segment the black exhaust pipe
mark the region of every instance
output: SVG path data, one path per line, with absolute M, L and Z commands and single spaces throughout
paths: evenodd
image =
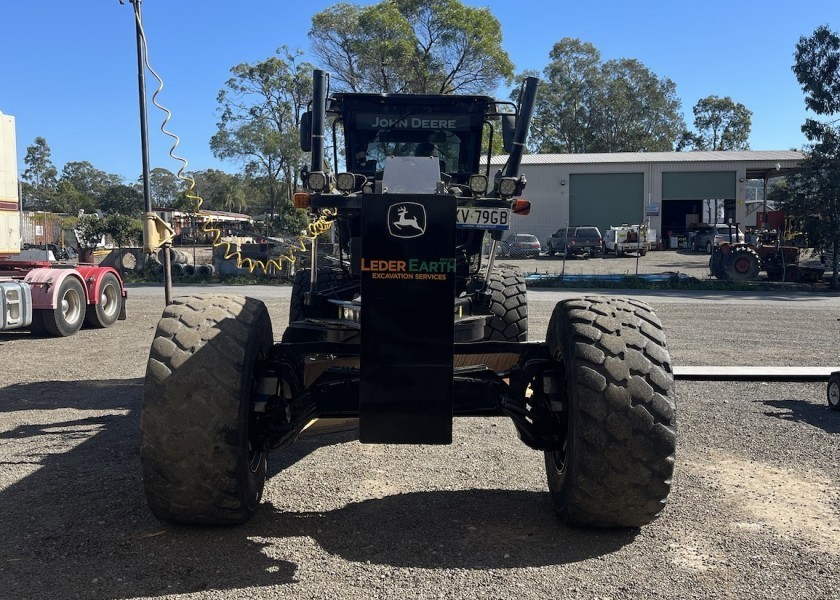
M 313 71 L 313 97 L 312 102 L 311 141 L 311 172 L 318 172 L 324 170 L 325 132 L 326 90 L 325 81 L 327 72 L 317 69 Z
M 520 107 L 513 139 L 513 147 L 503 171 L 502 177 L 518 177 L 523 154 L 535 103 L 537 90 L 539 79 L 535 77 L 527 77 L 525 81 L 523 94 L 521 100 Z

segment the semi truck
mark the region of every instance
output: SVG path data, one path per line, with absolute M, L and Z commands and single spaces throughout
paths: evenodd
M 126 291 L 119 273 L 113 268 L 82 264 L 76 265 L 60 264 L 50 260 L 47 252 L 36 258 L 21 249 L 21 207 L 16 164 L 15 121 L 13 116 L 0 113 L 0 331 L 23 328 L 29 328 L 37 334 L 60 337 L 74 335 L 84 324 L 99 328 L 109 327 L 118 320 L 125 319 L 125 305 Z

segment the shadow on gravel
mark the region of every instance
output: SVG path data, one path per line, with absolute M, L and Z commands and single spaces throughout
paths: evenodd
M 840 415 L 835 411 L 829 409 L 827 403 L 817 404 L 800 400 L 787 399 L 789 400 L 771 400 L 763 401 L 764 405 L 775 408 L 780 410 L 764 412 L 766 416 L 788 421 L 807 424 L 831 434 L 840 434 Z
M 594 531 L 565 528 L 557 520 L 546 492 L 502 490 L 439 491 L 402 494 L 350 504 L 338 510 L 321 513 L 282 513 L 266 502 L 254 518 L 243 526 L 226 528 L 183 527 L 162 523 L 151 515 L 143 495 L 139 464 L 139 431 L 142 379 L 78 382 L 43 382 L 0 387 L 0 410 L 12 427 L 1 432 L 0 544 L 0 596 L 15 598 L 127 598 L 213 591 L 225 595 L 228 591 L 295 584 L 298 565 L 282 557 L 286 546 L 300 544 L 299 537 L 309 537 L 325 551 L 349 561 L 429 568 L 509 568 L 569 563 L 612 553 L 633 541 L 638 531 Z M 275 473 L 323 446 L 356 439 L 353 431 L 300 441 L 268 461 Z
M 398 567 L 454 569 L 501 569 L 568 564 L 612 553 L 633 542 L 639 530 L 590 530 L 565 527 L 558 520 L 546 492 L 488 489 L 418 492 L 394 495 L 350 504 L 338 510 L 315 513 L 292 513 L 277 511 L 266 521 L 269 530 L 263 534 L 275 537 L 310 536 L 326 551 L 353 562 L 383 564 Z

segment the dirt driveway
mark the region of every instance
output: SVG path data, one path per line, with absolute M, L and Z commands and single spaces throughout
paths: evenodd
M 457 419 L 452 446 L 361 446 L 350 432 L 303 440 L 269 457 L 269 479 L 260 512 L 245 526 L 217 529 L 172 526 L 154 519 L 146 506 L 139 474 L 138 445 L 142 382 L 148 350 L 163 303 L 160 289 L 132 288 L 128 302 L 129 319 L 103 331 L 85 330 L 67 339 L 38 339 L 23 331 L 0 333 L 0 464 L 0 598 L 516 598 L 840 598 L 840 414 L 826 409 L 823 384 L 683 383 L 677 385 L 679 433 L 677 472 L 668 506 L 660 519 L 640 530 L 586 530 L 563 527 L 555 517 L 547 495 L 542 456 L 521 444 L 507 419 Z M 713 364 L 718 347 L 726 360 L 750 364 L 787 359 L 793 364 L 827 365 L 837 361 L 839 301 L 833 297 L 755 299 L 706 293 L 701 299 L 677 294 L 665 299 L 650 298 L 665 326 L 675 365 Z M 287 317 L 289 288 L 242 288 L 235 291 L 267 299 L 277 335 Z M 550 293 L 529 293 L 532 339 L 542 338 L 555 298 Z

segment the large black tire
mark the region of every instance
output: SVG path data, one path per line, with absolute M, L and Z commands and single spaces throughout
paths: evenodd
M 719 249 L 715 249 L 709 259 L 709 268 L 712 276 L 718 279 L 723 280 L 728 279 L 723 266 L 724 253 Z
M 734 281 L 751 281 L 757 279 L 760 269 L 760 260 L 758 254 L 751 248 L 744 246 L 732 248 L 723 261 L 723 268 L 727 278 Z
M 827 389 L 827 399 L 829 408 L 835 411 L 840 411 L 840 371 L 831 372 L 828 382 Z
M 490 311 L 492 315 L 485 325 L 484 339 L 522 342 L 527 341 L 528 323 L 528 311 L 526 289 L 524 278 L 520 274 L 510 270 L 495 270 L 491 273 L 487 288 L 491 293 Z
M 649 306 L 638 301 L 613 298 L 588 297 L 563 301 L 556 306 L 549 323 L 547 345 L 564 379 L 563 409 L 555 413 L 565 443 L 562 450 L 545 452 L 548 484 L 555 507 L 563 520 L 572 525 L 603 527 L 637 527 L 653 521 L 663 509 L 671 487 L 676 447 L 676 411 L 672 369 L 661 323 Z
M 40 309 L 34 312 L 38 314 L 33 316 L 33 321 L 37 320 L 36 330 L 45 332 L 49 335 L 57 337 L 65 337 L 75 334 L 81 327 L 85 318 L 86 304 L 86 296 L 82 284 L 74 277 L 66 277 L 60 285 L 57 297 L 57 305 L 55 309 Z
M 153 514 L 161 519 L 190 524 L 235 524 L 245 522 L 258 508 L 266 476 L 266 455 L 253 445 L 250 436 L 255 363 L 269 355 L 273 342 L 271 322 L 264 303 L 251 298 L 214 296 L 178 297 L 166 308 L 158 325 L 150 353 L 144 386 L 140 453 L 145 494 Z
M 302 269 L 295 272 L 292 284 L 292 289 L 290 301 L 289 319 L 289 323 L 301 320 L 305 317 L 303 311 L 305 294 L 310 291 L 310 277 L 311 269 Z M 315 291 L 322 292 L 329 290 L 345 283 L 347 277 L 344 271 L 339 268 L 329 267 L 320 267 L 318 271 L 317 283 Z M 351 298 L 341 298 L 348 301 Z
M 106 273 L 102 278 L 100 285 L 98 303 L 88 305 L 85 316 L 85 321 L 89 326 L 99 328 L 106 328 L 111 326 L 118 320 L 122 307 L 123 300 L 121 287 L 118 278 L 112 273 Z

